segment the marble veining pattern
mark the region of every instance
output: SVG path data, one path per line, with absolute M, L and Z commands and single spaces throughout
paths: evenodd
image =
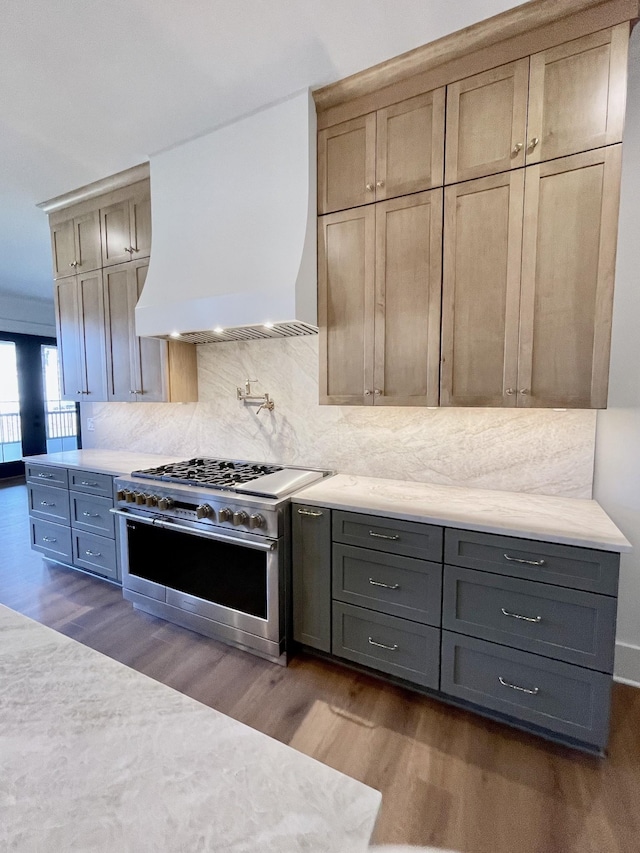
M 337 475 L 314 484 L 296 493 L 296 502 L 350 511 L 380 514 L 391 517 L 481 531 L 620 552 L 631 551 L 631 545 L 596 501 L 519 493 L 425 484 L 374 478 Z
M 0 605 L 0 849 L 28 853 L 60 851 L 71 853 L 161 851 L 165 853 L 257 853 L 321 853 L 366 850 L 380 803 L 380 793 L 99 653 Z
M 136 453 L 118 450 L 108 450 L 82 449 L 34 456 L 24 457 L 25 461 L 39 464 L 78 469 L 115 476 L 129 474 L 132 470 L 157 466 L 164 463 L 181 461 L 183 457 L 166 456 L 166 454 Z
M 424 482 L 586 498 L 591 498 L 596 411 L 580 410 L 483 409 L 319 406 L 318 401 L 318 340 L 316 335 L 289 339 L 215 344 L 198 346 L 199 403 L 189 404 L 82 404 L 83 416 L 94 416 L 96 432 L 84 432 L 85 446 L 187 456 L 197 454 L 323 467 L 354 475 L 371 475 Z M 236 399 L 236 388 L 248 378 L 260 380 L 254 387 L 257 393 L 268 392 L 275 401 L 275 411 L 259 413 Z

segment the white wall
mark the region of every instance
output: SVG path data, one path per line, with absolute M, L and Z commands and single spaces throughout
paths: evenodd
M 38 335 L 55 337 L 56 333 L 53 300 L 37 299 L 0 294 L 0 331 Z
M 608 409 L 598 413 L 596 440 L 594 495 L 635 547 L 633 553 L 622 556 L 615 670 L 617 677 L 640 684 L 640 24 L 631 36 L 628 97 L 623 156 L 622 188 L 614 308 L 611 367 Z

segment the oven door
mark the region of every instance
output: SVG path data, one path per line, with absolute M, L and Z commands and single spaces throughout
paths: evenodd
M 123 571 L 123 588 L 178 609 L 258 637 L 275 642 L 282 640 L 284 633 L 283 608 L 279 592 L 283 585 L 284 563 L 280 541 L 264 537 L 241 538 L 211 529 L 202 530 L 156 517 L 150 517 L 114 510 L 120 521 L 120 542 Z

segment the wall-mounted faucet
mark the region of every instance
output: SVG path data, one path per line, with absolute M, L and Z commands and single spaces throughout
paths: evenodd
M 244 385 L 244 391 L 238 385 L 237 390 L 237 399 L 243 401 L 245 405 L 261 404 L 255 413 L 256 417 L 262 409 L 273 411 L 275 406 L 274 402 L 267 392 L 261 395 L 251 394 L 251 382 L 258 382 L 258 379 L 246 379 Z

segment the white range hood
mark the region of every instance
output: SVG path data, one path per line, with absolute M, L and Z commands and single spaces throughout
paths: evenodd
M 152 249 L 148 277 L 135 310 L 136 332 L 143 336 L 168 337 L 179 333 L 184 340 L 196 342 L 303 334 L 316 331 L 317 315 L 315 148 L 315 109 L 308 90 L 198 138 L 151 157 Z

